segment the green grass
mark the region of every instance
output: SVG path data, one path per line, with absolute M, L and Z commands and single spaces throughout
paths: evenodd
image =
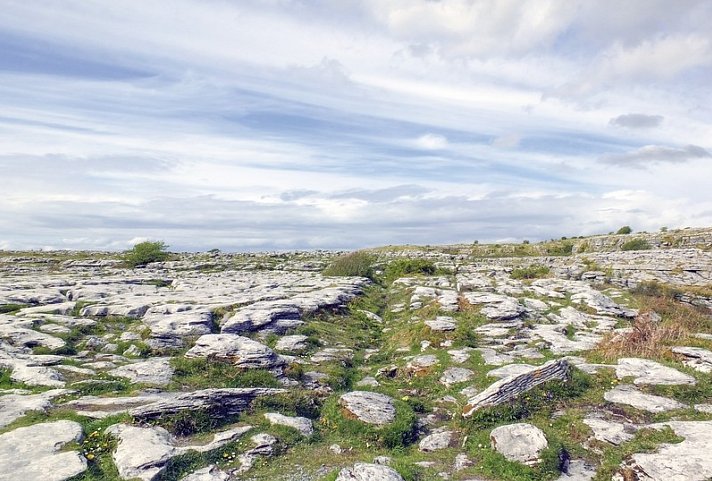
M 277 387 L 281 386 L 273 374 L 266 370 L 256 369 L 240 369 L 229 363 L 203 358 L 196 358 L 174 357 L 170 362 L 174 369 L 174 373 L 170 389 L 183 390 L 192 390 L 210 388 L 265 387 Z
M 18 311 L 24 308 L 29 307 L 27 304 L 21 304 L 12 303 L 8 304 L 4 304 L 0 305 L 0 314 L 10 314 Z
M 550 269 L 546 266 L 541 265 L 537 264 L 533 264 L 533 265 L 526 267 L 512 269 L 511 276 L 514 279 L 533 279 L 545 277 L 550 273 Z

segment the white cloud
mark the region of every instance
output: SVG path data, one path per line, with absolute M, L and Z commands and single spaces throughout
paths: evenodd
M 505 134 L 497 137 L 492 141 L 492 145 L 497 148 L 506 149 L 512 149 L 518 147 L 522 139 L 521 135 L 512 133 L 508 134 Z
M 448 147 L 448 139 L 444 136 L 438 134 L 428 133 L 417 138 L 414 143 L 417 147 L 426 150 L 440 150 L 444 149 Z

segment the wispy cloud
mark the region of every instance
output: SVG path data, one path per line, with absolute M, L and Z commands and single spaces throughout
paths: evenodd
M 605 163 L 626 167 L 643 168 L 659 163 L 667 163 L 676 164 L 685 163 L 697 159 L 712 158 L 712 156 L 708 151 L 701 147 L 693 145 L 689 145 L 681 148 L 668 147 L 656 145 L 648 145 L 634 151 L 620 154 L 613 154 L 605 156 L 600 160 Z
M 660 126 L 663 120 L 663 116 L 657 115 L 635 114 L 624 114 L 611 119 L 608 123 L 613 126 L 637 129 L 651 128 Z

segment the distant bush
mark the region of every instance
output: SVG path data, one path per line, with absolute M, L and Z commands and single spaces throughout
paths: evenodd
M 145 266 L 146 265 L 153 262 L 161 262 L 166 260 L 171 256 L 167 251 L 168 246 L 163 241 L 146 241 L 136 244 L 131 250 L 124 252 L 124 261 L 131 267 Z
M 616 233 L 618 235 L 625 235 L 633 233 L 631 227 L 626 225 L 626 226 L 621 227 Z
M 376 256 L 365 251 L 357 251 L 340 256 L 333 260 L 329 266 L 321 273 L 326 276 L 345 276 L 364 277 L 373 278 L 373 265 L 376 260 Z
M 557 256 L 572 255 L 574 245 L 573 242 L 567 241 L 562 241 L 564 242 L 557 243 L 546 247 L 547 255 Z
M 437 268 L 433 262 L 425 259 L 400 259 L 390 262 L 385 269 L 385 276 L 388 281 L 392 281 L 398 278 L 414 274 L 431 275 L 436 274 Z
M 512 279 L 531 279 L 540 278 L 545 276 L 549 274 L 550 269 L 546 266 L 535 264 L 530 266 L 522 268 L 516 268 L 512 270 L 511 275 Z
M 621 250 L 625 251 L 642 250 L 648 250 L 652 248 L 652 247 L 647 240 L 641 238 L 637 238 L 626 242 L 621 245 Z

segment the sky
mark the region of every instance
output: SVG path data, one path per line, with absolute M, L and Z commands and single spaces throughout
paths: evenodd
M 78 249 L 123 250 L 142 240 L 161 240 L 179 252 L 217 248 L 227 251 L 357 248 L 382 245 L 535 240 L 609 232 L 627 224 L 636 230 L 712 226 L 712 1 L 703 0 L 172 0 L 163 2 L 68 0 L 0 0 L 0 249 Z

